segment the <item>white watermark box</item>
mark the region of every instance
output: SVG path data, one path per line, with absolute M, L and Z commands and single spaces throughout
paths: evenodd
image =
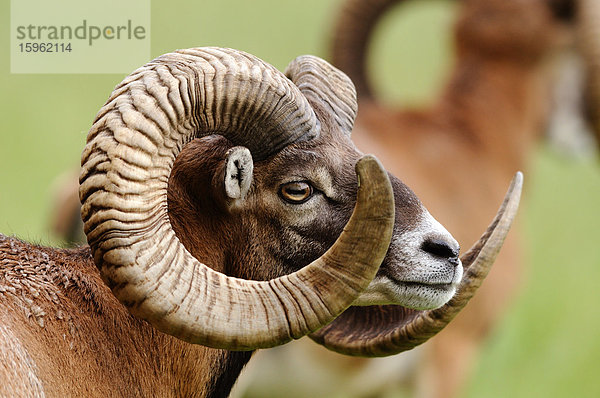
M 11 73 L 128 73 L 150 60 L 150 0 L 11 0 Z

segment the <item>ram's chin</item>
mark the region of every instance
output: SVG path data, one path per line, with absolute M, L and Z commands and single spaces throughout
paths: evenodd
M 438 284 L 432 284 L 413 282 L 403 282 L 393 281 L 385 277 L 376 277 L 369 286 L 357 299 L 352 305 L 357 306 L 382 305 L 400 305 L 407 308 L 419 310 L 426 310 L 438 308 L 444 305 L 453 297 L 456 292 L 458 283 Z

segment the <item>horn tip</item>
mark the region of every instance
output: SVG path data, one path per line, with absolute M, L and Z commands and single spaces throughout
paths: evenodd
M 514 174 L 516 175 L 512 178 L 515 180 L 517 186 L 518 185 L 522 185 L 524 176 L 522 171 L 518 171 Z
M 521 171 L 517 171 L 514 176 L 512 180 L 508 191 L 507 196 L 514 197 L 520 197 L 523 185 L 523 181 L 524 177 L 523 173 Z

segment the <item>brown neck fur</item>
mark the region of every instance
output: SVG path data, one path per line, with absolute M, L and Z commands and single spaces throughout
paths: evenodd
M 268 257 L 256 253 L 264 244 L 253 244 L 252 239 L 263 235 L 254 230 L 252 221 L 245 220 L 251 216 L 239 217 L 237 213 L 227 210 L 227 200 L 224 196 L 224 165 L 227 151 L 234 145 L 222 136 L 210 136 L 201 139 L 197 139 L 187 144 L 177 158 L 170 177 L 168 195 L 169 215 L 174 231 L 188 251 L 200 261 L 214 269 L 230 276 L 247 279 L 268 279 L 284 274 L 284 270 L 277 270 L 264 274 L 260 270 L 268 270 L 262 264 L 262 260 Z M 238 248 L 252 248 L 255 250 L 238 250 Z
M 233 145 L 222 137 L 212 136 L 199 140 L 195 140 L 186 145 L 175 161 L 169 182 L 168 197 L 169 215 L 173 229 L 188 251 L 201 261 L 219 272 L 225 272 L 225 255 L 222 248 L 229 246 L 226 241 L 230 234 L 223 234 L 228 220 L 228 214 L 222 206 L 223 199 L 219 198 L 220 190 L 218 184 L 222 183 L 217 176 L 223 174 L 218 171 L 223 164 L 226 151 Z
M 0 316 L 2 327 L 0 337 L 0 396 L 10 396 L 20 391 L 27 397 L 33 390 L 32 385 L 48 396 L 75 396 L 102 397 L 119 395 L 125 397 L 159 396 L 164 397 L 222 397 L 227 396 L 240 371 L 250 357 L 250 352 L 237 353 L 189 344 L 157 331 L 148 324 L 131 316 L 103 283 L 90 255 L 88 247 L 71 250 L 59 250 L 37 247 L 0 235 Z

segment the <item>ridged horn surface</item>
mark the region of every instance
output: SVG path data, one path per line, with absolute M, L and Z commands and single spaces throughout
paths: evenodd
M 216 272 L 193 257 L 182 245 L 172 229 L 167 212 L 167 184 L 174 160 L 185 144 L 195 138 L 210 134 L 222 134 L 235 144 L 247 146 L 256 158 L 262 159 L 295 141 L 315 137 L 319 132 L 319 124 L 310 105 L 299 91 L 282 73 L 252 55 L 230 49 L 198 48 L 163 55 L 135 71 L 117 86 L 107 103 L 100 111 L 90 131 L 82 157 L 80 189 L 84 227 L 94 258 L 103 278 L 115 295 L 134 315 L 147 320 L 160 330 L 190 342 L 217 348 L 243 350 L 274 346 L 302 336 L 327 323 L 345 309 L 373 278 L 389 246 L 394 219 L 393 194 L 387 175 L 374 157 L 363 158 L 356 166 L 360 183 L 355 211 L 336 243 L 320 258 L 296 273 L 269 281 L 245 281 Z
M 393 355 L 413 348 L 423 343 L 443 329 L 460 311 L 472 297 L 487 275 L 503 243 L 518 209 L 523 177 L 519 171 L 514 178 L 495 218 L 477 243 L 460 258 L 466 270 L 456 295 L 443 307 L 433 310 L 422 311 L 412 310 L 399 306 L 351 307 L 331 323 L 310 336 L 315 341 L 334 351 L 349 355 L 373 357 Z
M 324 60 L 315 56 L 305 55 L 296 58 L 286 68 L 285 73 L 300 90 L 311 104 L 317 103 L 325 105 L 325 109 L 348 136 L 351 134 L 358 108 L 355 86 L 348 76 Z

